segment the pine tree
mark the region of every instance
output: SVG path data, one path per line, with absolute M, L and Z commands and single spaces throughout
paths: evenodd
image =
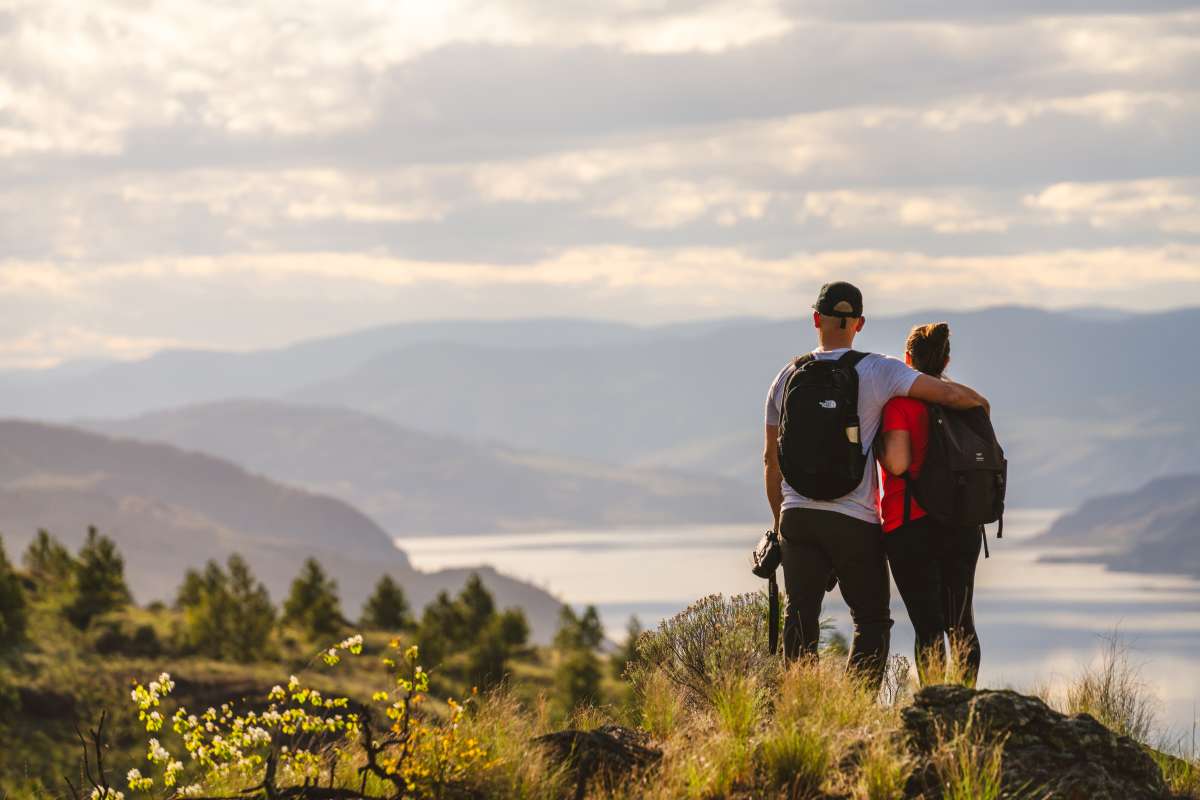
M 451 652 L 461 646 L 465 636 L 466 629 L 460 604 L 452 601 L 447 592 L 443 590 L 425 607 L 418 632 L 418 639 L 423 659 L 430 665 L 439 663 Z
M 377 583 L 374 592 L 366 602 L 360 624 L 367 629 L 391 631 L 399 631 L 411 629 L 414 624 L 406 597 L 403 591 L 390 575 L 384 574 Z
M 211 560 L 206 563 L 203 573 L 188 569 L 177 596 L 177 606 L 184 613 L 183 643 L 188 650 L 213 658 L 222 659 L 230 632 L 231 612 L 227 577 L 217 561 Z
M 8 559 L 0 538 L 0 654 L 25 640 L 27 625 L 27 604 L 19 578 Z
M 599 616 L 594 606 L 588 606 L 582 616 L 577 616 L 570 606 L 564 605 L 560 611 L 559 628 L 555 635 L 554 644 L 559 651 L 559 661 L 555 671 L 555 686 L 558 699 L 566 711 L 570 711 L 580 704 L 593 704 L 599 701 L 601 677 L 600 663 L 595 651 L 604 638 Z
M 93 618 L 123 608 L 131 602 L 131 596 L 124 577 L 124 562 L 112 540 L 99 534 L 92 526 L 88 531 L 88 536 L 73 565 L 73 599 L 66 609 L 67 618 L 80 629 L 86 628 Z
M 637 649 L 637 643 L 643 631 L 641 624 L 636 616 L 631 616 L 627 626 L 627 637 L 619 650 L 614 654 L 611 662 L 614 677 L 620 680 L 624 677 L 628 668 L 637 663 L 639 657 Z
M 467 634 L 477 633 L 489 624 L 496 612 L 494 599 L 485 586 L 477 573 L 472 573 L 465 584 L 458 597 L 458 602 L 462 610 L 462 620 Z
M 508 608 L 498 617 L 498 627 L 501 639 L 509 649 L 516 649 L 526 646 L 530 633 L 530 627 L 523 611 L 518 608 Z
M 275 610 L 271 603 L 268 591 L 264 584 L 256 580 L 248 565 L 240 555 L 234 553 L 228 560 L 228 587 L 231 624 L 225 650 L 227 656 L 235 661 L 247 662 L 263 656 L 275 623 Z
M 74 571 L 74 560 L 67 548 L 42 528 L 23 554 L 23 564 L 30 575 L 37 583 L 40 589 L 67 588 Z
M 560 609 L 559 624 L 554 641 L 554 646 L 560 650 L 577 649 L 593 650 L 599 647 L 604 638 L 603 627 L 595 606 L 589 605 L 582 616 L 577 616 L 569 605 L 565 605 Z
M 284 605 L 284 621 L 301 628 L 313 638 L 330 639 L 338 635 L 346 624 L 341 612 L 336 582 L 327 576 L 319 562 L 310 557 L 304 563 L 300 573 L 292 583 L 289 595 Z

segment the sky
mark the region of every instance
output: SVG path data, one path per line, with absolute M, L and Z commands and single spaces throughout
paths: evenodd
M 1200 3 L 1159 0 L 697 0 L 330 1 L 288 0 L 0 0 L 0 367 L 42 367 L 65 359 L 140 356 L 164 347 L 256 348 L 389 322 L 424 319 L 576 316 L 650 323 L 738 315 L 786 316 L 802 312 L 825 280 L 854 279 L 866 292 L 868 314 L 1020 303 L 1053 308 L 1101 305 L 1145 311 L 1200 303 Z

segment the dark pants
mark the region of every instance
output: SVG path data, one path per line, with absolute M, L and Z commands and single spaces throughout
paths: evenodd
M 923 686 L 930 681 L 940 682 L 946 656 L 945 638 L 949 635 L 956 657 L 961 660 L 966 685 L 974 686 L 981 660 L 981 649 L 973 618 L 973 595 L 976 567 L 982 543 L 982 532 L 977 528 L 950 528 L 926 515 L 886 534 L 885 545 L 893 577 L 915 630 L 917 667 Z
M 783 512 L 780 527 L 782 562 L 787 593 L 787 611 L 784 632 L 785 655 L 791 660 L 803 654 L 816 656 L 820 635 L 820 616 L 823 598 L 830 578 L 836 576 L 853 619 L 854 633 L 847 667 L 860 670 L 872 686 L 879 686 L 888 654 L 892 622 L 889 607 L 890 586 L 880 527 L 836 512 L 810 509 L 788 509 Z

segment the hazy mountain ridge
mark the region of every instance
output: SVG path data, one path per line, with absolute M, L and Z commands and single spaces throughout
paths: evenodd
M 101 369 L 90 374 L 0 392 L 0 411 L 41 416 L 126 417 L 156 409 L 239 396 L 271 397 L 318 405 L 335 405 L 378 415 L 405 428 L 593 461 L 693 471 L 736 478 L 752 486 L 760 481 L 762 404 L 769 381 L 790 357 L 813 346 L 811 322 L 803 318 L 788 321 L 738 320 L 649 328 L 558 320 L 400 325 L 250 354 L 174 354 Z M 953 327 L 952 375 L 980 388 L 992 400 L 995 420 L 1012 462 L 1011 502 L 1017 506 L 1066 507 L 1107 488 L 1171 474 L 1200 470 L 1200 423 L 1192 410 L 1200 400 L 1200 384 L 1185 366 L 1194 360 L 1190 345 L 1200 337 L 1200 309 L 1133 315 L 1046 311 L 1009 307 L 957 313 L 935 311 L 876 318 L 869 305 L 867 325 L 859 343 L 862 349 L 898 354 L 911 324 L 945 318 Z
M 1089 500 L 1076 510 L 1057 519 L 1048 531 L 1037 540 L 1039 544 L 1095 548 L 1103 550 L 1094 556 L 1070 557 L 1070 560 L 1100 561 L 1113 569 L 1139 572 L 1184 574 L 1200 577 L 1200 475 L 1185 475 L 1156 479 L 1133 491 L 1100 496 Z
M 682 473 L 620 467 L 497 446 L 490 446 L 406 429 L 367 414 L 330 407 L 311 407 L 264 400 L 242 400 L 179 408 L 121 421 L 89 421 L 83 425 L 106 433 L 168 443 L 229 459 L 257 472 L 343 499 L 367 513 L 395 536 L 440 533 L 464 534 L 689 522 L 742 522 L 758 512 L 758 496 L 745 485 L 728 479 Z
M 0 528 L 9 557 L 17 558 L 40 527 L 49 530 L 71 546 L 78 546 L 90 524 L 115 540 L 126 559 L 128 580 L 138 601 L 171 600 L 186 569 L 238 552 L 245 556 L 278 603 L 306 557 L 315 555 L 340 584 L 344 611 L 354 617 L 378 577 L 387 572 L 395 577 L 418 608 L 441 589 L 458 590 L 469 570 L 419 573 L 376 522 L 340 500 L 285 486 L 252 474 L 227 461 L 165 445 L 116 439 L 72 428 L 17 421 L 0 421 Z M 481 572 L 500 604 L 523 606 L 539 639 L 553 632 L 559 602 L 546 592 L 484 568 Z

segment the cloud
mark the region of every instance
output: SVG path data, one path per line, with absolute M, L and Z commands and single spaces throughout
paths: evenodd
M 1026 206 L 1048 212 L 1057 220 L 1069 222 L 1082 220 L 1094 228 L 1146 227 L 1170 234 L 1200 234 L 1200 179 L 1152 179 L 1126 182 L 1058 183 L 1025 198 Z
M 1200 118 L 1200 12 L 1194 3 L 1050 0 L 1046 3 L 718 0 L 622 0 L 606 4 L 520 0 L 341 5 L 319 0 L 266 0 L 246 6 L 165 0 L 80 6 L 67 0 L 23 0 L 0 15 L 0 337 L 15 364 L 40 347 L 53 354 L 132 353 L 154 341 L 246 347 L 407 317 L 573 313 L 642 320 L 742 313 L 787 313 L 792 289 L 834 273 L 852 274 L 896 307 L 919 289 L 924 304 L 1128 302 L 1119 277 L 1130 264 L 1181 302 L 1195 302 Z

